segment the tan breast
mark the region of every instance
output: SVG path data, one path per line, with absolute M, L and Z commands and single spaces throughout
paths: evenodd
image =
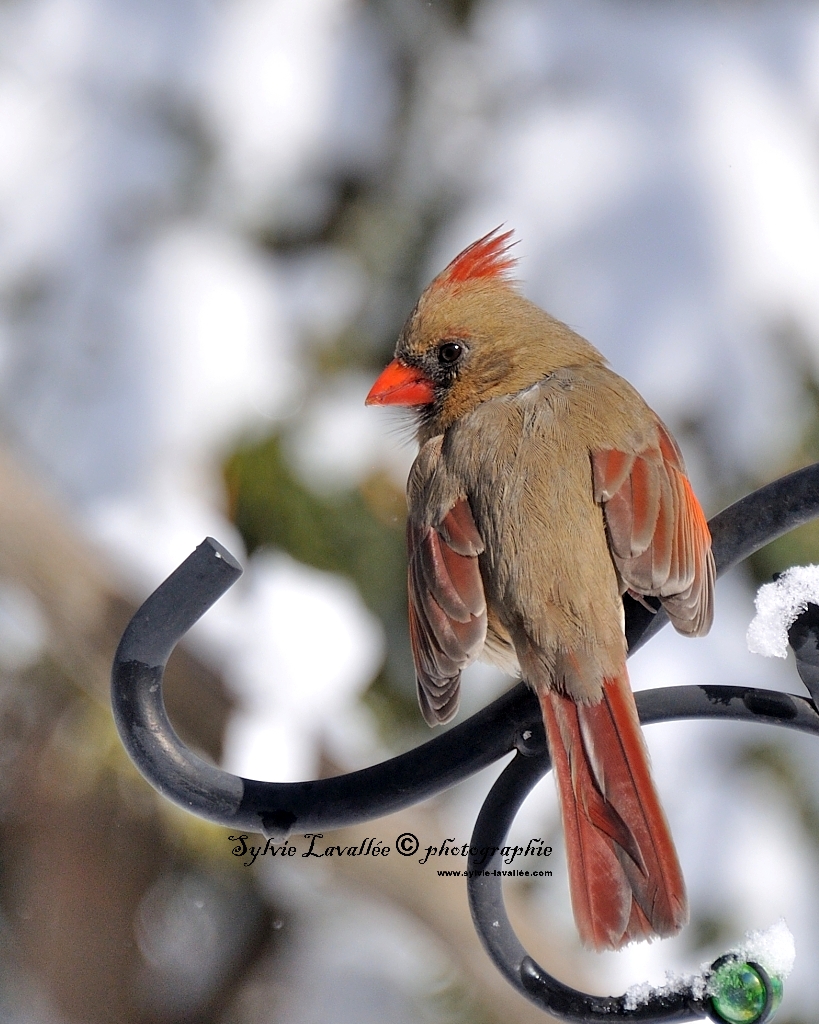
M 451 428 L 444 437 L 440 456 L 449 473 L 460 481 L 487 549 L 480 562 L 490 613 L 490 628 L 494 619 L 498 636 L 487 653 L 494 660 L 509 661 L 503 635 L 522 629 L 536 645 L 546 650 L 573 650 L 600 646 L 622 648 L 622 609 L 619 580 L 610 555 L 601 507 L 594 502 L 590 448 L 600 444 L 601 407 L 620 400 L 613 388 L 600 387 L 600 372 L 620 382 L 610 371 L 595 367 L 590 381 L 587 371 L 561 370 L 542 383 L 516 395 L 485 402 Z M 618 433 L 626 433 L 626 416 L 618 415 Z

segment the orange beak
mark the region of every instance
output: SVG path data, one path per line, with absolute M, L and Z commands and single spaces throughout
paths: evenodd
M 433 384 L 426 375 L 419 370 L 404 365 L 397 360 L 393 360 L 383 371 L 374 384 L 365 401 L 365 405 L 393 405 L 410 406 L 431 404 L 435 397 Z

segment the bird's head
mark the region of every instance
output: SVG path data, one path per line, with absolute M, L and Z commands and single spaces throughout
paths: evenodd
M 516 261 L 509 253 L 512 231 L 501 233 L 496 229 L 466 248 L 426 288 L 404 326 L 395 349 L 395 357 L 378 378 L 366 398 L 367 405 L 393 405 L 414 407 L 419 415 L 419 440 L 438 434 L 485 400 L 522 391 L 559 367 L 602 358 L 590 344 L 520 295 L 510 273 Z

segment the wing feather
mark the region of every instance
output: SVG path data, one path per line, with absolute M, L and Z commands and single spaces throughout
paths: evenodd
M 595 499 L 602 504 L 613 559 L 628 589 L 639 595 L 658 597 L 678 631 L 691 635 L 702 635 L 709 630 L 713 616 L 713 596 L 715 573 L 710 534 L 705 517 L 686 476 L 679 448 L 663 425 L 658 420 L 655 441 L 636 453 L 626 454 L 612 450 L 592 452 Z
M 431 726 L 449 721 L 457 712 L 461 671 L 479 655 L 484 645 L 487 627 L 486 605 L 478 558 L 483 546 L 467 500 L 463 498 L 456 501 L 437 526 L 423 527 L 410 518 L 407 525 L 409 615 L 411 644 L 415 663 L 419 703 L 425 719 Z

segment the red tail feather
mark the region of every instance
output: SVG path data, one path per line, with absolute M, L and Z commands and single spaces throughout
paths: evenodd
M 566 843 L 571 897 L 576 920 L 583 943 L 597 950 L 619 948 L 629 942 L 676 934 L 689 919 L 684 882 L 667 823 L 652 780 L 647 755 L 625 666 L 619 676 L 605 680 L 603 698 L 595 705 L 579 704 L 553 690 L 538 692 L 559 791 Z

